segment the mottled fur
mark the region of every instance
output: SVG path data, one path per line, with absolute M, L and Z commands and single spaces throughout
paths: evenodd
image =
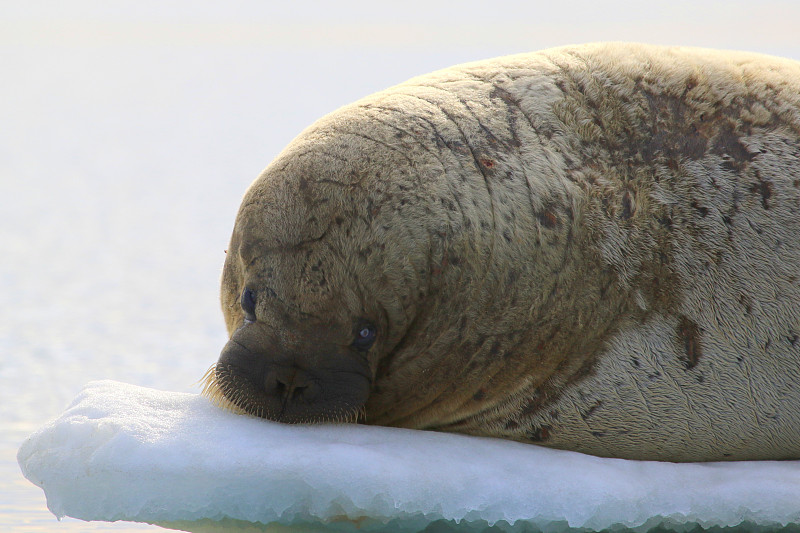
M 365 419 L 369 423 L 496 436 L 606 456 L 677 461 L 800 458 L 800 84 L 799 64 L 763 55 L 624 44 L 598 44 L 549 50 L 463 65 L 422 76 L 344 107 L 315 123 L 284 150 L 248 190 L 237 219 L 223 275 L 222 301 L 229 332 L 235 337 L 243 322 L 239 298 L 245 283 L 258 289 L 258 324 L 266 345 L 301 354 L 322 345 L 348 347 L 357 320 L 367 318 L 378 326 L 378 340 L 366 355 L 372 378 Z

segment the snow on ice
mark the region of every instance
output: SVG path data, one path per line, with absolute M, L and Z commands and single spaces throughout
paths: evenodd
M 112 381 L 90 382 L 62 415 L 33 434 L 22 444 L 17 457 L 26 478 L 44 489 L 49 509 L 58 517 L 66 515 L 86 520 L 123 520 L 153 523 L 190 530 L 213 531 L 215 523 L 226 528 L 296 526 L 305 529 L 368 530 L 417 531 L 438 520 L 449 520 L 460 528 L 480 530 L 495 524 L 502 529 L 558 531 L 574 528 L 602 529 L 617 526 L 644 529 L 660 524 L 679 529 L 689 523 L 703 526 L 778 525 L 800 522 L 800 461 L 678 464 L 607 459 L 506 441 L 440 433 L 358 425 L 285 425 L 222 411 L 200 395 L 159 391 Z

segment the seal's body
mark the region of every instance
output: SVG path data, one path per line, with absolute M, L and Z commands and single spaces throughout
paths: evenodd
M 678 461 L 800 458 L 800 64 L 763 55 L 619 44 L 600 44 L 556 49 L 463 65 L 414 79 L 339 110 L 315 123 L 282 152 L 248 190 L 237 218 L 223 273 L 221 300 L 231 338 L 209 378 L 207 394 L 250 413 L 285 422 L 361 419 L 368 423 L 502 437 L 605 456 Z

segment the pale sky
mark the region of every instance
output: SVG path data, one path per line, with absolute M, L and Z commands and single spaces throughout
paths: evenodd
M 771 0 L 761 2 L 676 0 L 668 2 L 594 1 L 463 1 L 453 2 L 414 0 L 403 2 L 308 1 L 282 2 L 243 0 L 225 2 L 137 0 L 112 2 L 97 0 L 58 1 L 32 0 L 7 0 L 0 4 L 0 44 L 125 45 L 129 44 L 224 45 L 252 45 L 311 48 L 338 46 L 342 47 L 464 49 L 494 53 L 513 53 L 560 45 L 602 40 L 621 40 L 750 50 L 800 58 L 800 40 L 797 36 L 797 26 L 800 21 L 800 2 Z

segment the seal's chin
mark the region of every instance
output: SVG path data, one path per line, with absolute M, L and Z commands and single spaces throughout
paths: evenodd
M 218 362 L 207 371 L 203 379 L 203 394 L 221 408 L 240 414 L 247 414 L 284 423 L 355 423 L 365 417 L 364 404 L 369 392 L 369 378 L 356 372 L 338 371 L 319 371 L 312 373 L 295 368 L 275 367 L 270 365 L 254 374 L 252 369 L 225 363 Z

